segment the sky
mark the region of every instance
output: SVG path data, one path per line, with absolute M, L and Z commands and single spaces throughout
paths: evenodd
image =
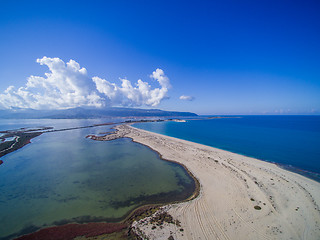
M 120 106 L 194 112 L 198 114 L 218 115 L 228 114 L 320 114 L 320 1 L 284 1 L 280 0 L 256 1 L 165 1 L 124 1 L 120 0 L 108 1 L 14 1 L 0 0 L 0 109 L 11 108 L 60 109 L 75 107 L 101 108 L 111 106 Z

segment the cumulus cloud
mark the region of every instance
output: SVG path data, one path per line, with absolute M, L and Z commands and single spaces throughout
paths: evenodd
M 30 76 L 24 86 L 17 89 L 13 86 L 9 86 L 0 96 L 0 107 L 5 108 L 10 108 L 17 107 L 22 108 L 45 109 L 61 109 L 77 107 L 92 107 L 115 106 L 139 106 L 144 105 L 155 106 L 159 104 L 163 99 L 167 98 L 167 93 L 170 86 L 169 80 L 161 69 L 157 69 L 149 76 L 160 84 L 160 88 L 152 88 L 148 82 L 143 82 L 140 78 L 134 86 L 128 79 L 120 79 L 121 86 L 98 77 L 89 78 L 86 68 L 81 68 L 77 61 L 71 60 L 66 63 L 58 58 L 52 58 L 44 57 L 36 61 L 41 65 L 46 65 L 51 72 L 45 73 L 45 77 L 35 76 Z
M 180 100 L 191 101 L 193 101 L 195 98 L 192 96 L 183 95 L 179 97 Z
M 105 96 L 108 101 L 118 105 L 127 106 L 139 106 L 143 105 L 156 106 L 164 99 L 167 98 L 167 93 L 170 87 L 169 79 L 167 78 L 162 70 L 158 68 L 149 76 L 159 82 L 160 88 L 156 88 L 152 89 L 148 82 L 143 82 L 140 78 L 134 87 L 129 80 L 120 78 L 120 80 L 123 83 L 119 86 L 104 79 L 97 77 L 93 77 L 93 81 L 96 85 L 98 91 Z

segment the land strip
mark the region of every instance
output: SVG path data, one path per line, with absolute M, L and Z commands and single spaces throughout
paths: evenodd
M 127 124 L 115 126 L 115 131 L 104 136 L 86 136 L 94 140 L 107 141 L 124 137 L 130 138 L 134 141 L 145 145 L 158 152 L 162 159 L 179 163 L 184 166 L 198 181 L 200 188 L 200 192 L 188 201 L 166 205 L 154 211 L 138 209 L 139 214 L 131 214 L 130 220 L 125 221 L 127 228 L 121 232 L 123 239 L 229 239 L 319 239 L 320 235 L 320 183 L 280 168 L 273 164 L 203 145 L 150 132 L 132 127 Z M 107 239 L 105 234 L 93 238 L 96 239 Z M 80 239 L 91 239 L 84 236 Z
M 165 212 L 179 222 L 179 226 L 175 224 L 165 223 L 161 226 L 155 225 L 152 217 L 136 221 L 132 225 L 133 231 L 148 239 L 278 239 L 320 239 L 320 183 L 280 168 L 273 164 L 226 151 L 187 141 L 149 132 L 126 125 L 120 125 L 115 127 L 117 131 L 110 137 L 100 137 L 96 140 L 110 140 L 119 137 L 128 137 L 139 143 L 143 144 L 160 153 L 163 159 L 180 163 L 185 166 L 200 181 L 200 195 L 191 201 L 167 205 L 159 211 Z
M 48 133 L 66 131 L 74 130 L 79 129 L 91 128 L 110 125 L 128 123 L 152 122 L 173 121 L 179 122 L 185 120 L 175 119 L 171 119 L 165 120 L 161 119 L 153 120 L 148 120 L 143 119 L 139 120 L 129 120 L 122 122 L 110 122 L 106 123 L 96 124 L 85 126 L 72 127 L 59 129 L 55 129 L 51 127 L 24 128 L 13 130 L 0 131 L 1 136 L 0 137 L 0 158 L 7 154 L 17 150 L 21 148 L 30 143 L 32 138 L 39 136 L 44 133 Z M 94 135 L 89 135 L 88 138 L 92 138 L 94 140 L 100 140 L 96 139 Z M 7 138 L 13 138 L 12 140 L 6 141 Z M 0 165 L 4 162 L 0 159 Z M 115 137 L 119 139 L 119 136 Z
M 79 129 L 96 127 L 116 124 L 114 123 L 105 123 L 101 124 L 97 124 L 86 126 L 75 127 L 59 129 L 54 129 L 51 127 L 26 128 L 24 128 L 13 130 L 0 131 L 1 136 L 0 137 L 0 157 L 2 157 L 21 148 L 30 143 L 31 143 L 31 139 L 32 139 L 39 136 L 44 133 L 47 133 L 65 131 Z M 2 159 L 1 161 L 0 159 L 0 166 L 3 162 Z M 11 140 L 7 141 L 8 138 L 13 140 Z

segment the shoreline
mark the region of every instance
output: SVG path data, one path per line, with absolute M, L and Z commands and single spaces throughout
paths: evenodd
M 153 205 L 149 204 L 138 207 L 131 211 L 120 224 L 130 220 L 128 227 L 130 232 L 141 237 L 147 237 L 151 239 L 167 239 L 171 236 L 175 239 L 194 239 L 194 237 L 206 239 L 318 239 L 320 235 L 320 229 L 317 225 L 320 221 L 320 183 L 293 172 L 280 168 L 276 164 L 200 144 L 155 133 L 132 127 L 130 122 L 113 127 L 117 130 L 109 135 L 90 138 L 94 140 L 106 141 L 124 137 L 131 138 L 133 142 L 139 143 L 158 153 L 162 160 L 174 162 L 182 166 L 195 181 L 196 185 L 195 193 L 187 199 L 182 201 Z M 160 209 L 150 216 L 143 214 L 143 219 L 137 218 L 135 214 L 150 205 Z M 163 215 L 171 217 L 176 224 L 162 220 L 155 225 L 155 219 Z
M 132 126 L 134 128 L 146 131 L 147 132 L 155 133 L 161 135 L 187 141 L 210 147 L 224 151 L 232 153 L 251 158 L 268 163 L 274 164 L 278 167 L 287 171 L 295 173 L 313 180 L 320 183 L 320 173 L 311 170 L 307 170 L 303 168 L 297 167 L 293 165 L 289 164 L 281 163 L 271 160 L 256 157 L 256 156 L 244 153 L 240 151 L 235 151 L 230 149 L 224 148 L 222 148 L 203 143 L 190 140 L 183 138 L 172 136 L 156 132 L 145 130 L 145 129 Z M 230 118 L 243 118 L 241 117 L 211 117 L 213 118 L 199 119 L 188 119 L 188 121 L 207 120 L 217 119 Z
M 183 166 L 198 179 L 201 187 L 199 196 L 192 200 L 174 204 L 168 204 L 168 209 L 164 210 L 182 223 L 183 231 L 175 226 L 168 224 L 159 229 L 154 227 L 151 222 L 139 221 L 134 224 L 137 233 L 142 233 L 152 239 L 166 239 L 172 235 L 175 239 L 191 239 L 195 236 L 204 239 L 260 239 L 264 238 L 271 239 L 285 239 L 289 238 L 296 239 L 318 239 L 320 235 L 320 229 L 317 225 L 320 221 L 320 183 L 293 172 L 282 169 L 275 164 L 208 146 L 150 132 L 125 125 L 120 125 L 115 127 L 119 131 L 137 142 L 147 146 L 161 155 L 162 159 L 175 162 Z
M 193 173 L 189 171 L 189 169 L 183 164 L 179 162 L 172 160 L 170 160 L 163 158 L 162 154 L 156 150 L 153 149 L 149 146 L 143 143 L 136 141 L 132 138 L 129 138 L 133 141 L 132 142 L 138 143 L 147 147 L 158 154 L 161 160 L 170 162 L 175 163 L 179 165 L 184 168 L 184 169 L 189 175 L 193 180 L 195 185 L 195 188 L 192 194 L 187 199 L 180 201 L 175 201 L 167 203 L 164 203 L 164 205 L 172 204 L 174 203 L 181 202 L 185 202 L 190 201 L 198 197 L 201 189 L 199 180 L 195 177 Z
M 312 180 L 320 183 L 320 173 L 315 172 L 296 167 L 292 165 L 285 164 L 279 163 L 272 161 L 257 158 L 253 156 L 244 154 L 245 153 L 238 152 L 217 147 L 208 145 L 201 143 L 195 142 L 181 138 L 174 137 L 167 135 L 146 130 L 132 126 L 132 124 L 138 123 L 140 122 L 122 122 L 111 128 L 116 131 L 105 132 L 106 135 L 96 136 L 98 135 L 87 135 L 86 138 L 98 141 L 109 141 L 114 140 L 120 138 L 130 138 L 134 142 L 139 143 L 147 147 L 153 151 L 158 153 L 162 160 L 176 163 L 180 165 L 188 172 L 190 171 L 183 165 L 173 160 L 168 160 L 161 158 L 161 154 L 157 151 L 151 148 L 147 145 L 139 142 L 134 141 L 131 137 L 126 137 L 126 132 L 118 133 L 117 126 L 122 125 L 127 125 L 135 129 L 142 130 L 150 133 L 154 133 L 160 135 L 171 138 L 180 139 L 185 141 L 194 143 L 220 150 L 250 158 L 260 161 L 268 163 L 273 164 L 279 168 L 302 176 Z M 214 119 L 225 118 L 242 118 L 240 117 L 214 117 Z M 199 120 L 197 119 L 191 119 L 194 120 Z M 193 176 L 189 175 L 193 178 Z
M 137 219 L 141 219 L 141 215 L 145 217 L 149 216 L 150 209 L 159 209 L 169 204 L 173 204 L 191 200 L 197 197 L 200 191 L 200 186 L 198 181 L 190 171 L 182 164 L 162 158 L 162 156 L 159 152 L 155 151 L 148 146 L 141 143 L 137 142 L 130 138 L 132 142 L 140 144 L 155 152 L 159 155 L 160 160 L 172 162 L 177 164 L 183 168 L 194 182 L 194 189 L 191 194 L 186 199 L 163 202 L 159 201 L 159 202 L 154 201 L 142 203 L 138 205 L 119 218 L 105 218 L 104 220 L 95 222 L 95 221 L 84 222 L 72 221 L 62 224 L 54 225 L 42 228 L 36 226 L 30 231 L 23 229 L 21 230 L 22 234 L 17 234 L 13 239 L 21 240 L 40 239 L 40 238 L 56 240 L 55 237 L 61 234 L 66 236 L 66 238 L 62 240 L 69 239 L 73 239 L 66 235 L 67 233 L 65 229 L 70 229 L 67 231 L 79 232 L 83 233 L 79 226 L 83 226 L 84 230 L 89 227 L 86 226 L 90 225 L 89 229 L 88 229 L 86 234 L 91 237 L 102 236 L 101 234 L 93 235 L 95 231 L 100 232 L 107 236 L 124 230 L 124 225 L 126 225 L 127 233 L 134 236 L 136 233 L 130 231 L 132 222 Z M 98 137 L 94 135 L 87 135 L 86 138 L 99 141 L 109 141 L 121 138 L 128 138 L 123 134 L 119 135 L 118 130 L 110 132 L 107 132 L 108 135 L 100 136 Z M 101 137 L 105 137 L 108 136 L 108 140 L 100 140 Z M 119 124 L 121 125 L 133 124 L 131 123 L 126 123 L 123 122 Z M 111 225 L 111 229 L 115 228 L 115 231 L 110 230 L 108 225 Z M 80 235 L 71 234 L 71 236 L 76 236 L 80 237 Z M 102 124 L 105 125 L 113 125 L 114 123 L 110 124 Z M 105 224 L 101 229 L 101 224 Z M 64 129 L 57 131 L 66 131 Z

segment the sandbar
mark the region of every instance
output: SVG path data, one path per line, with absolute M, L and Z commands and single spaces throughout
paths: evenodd
M 160 226 L 155 226 L 149 218 L 136 221 L 132 224 L 132 229 L 141 236 L 151 239 L 258 239 L 320 239 L 320 183 L 295 173 L 282 169 L 274 164 L 215 148 L 135 128 L 126 124 L 115 126 L 117 130 L 116 135 L 130 138 L 134 141 L 145 145 L 158 152 L 163 159 L 176 162 L 186 167 L 198 181 L 200 185 L 200 192 L 197 197 L 189 201 L 171 204 L 162 207 L 160 211 L 170 214 L 174 219 L 179 221 L 179 225 L 166 223 Z

